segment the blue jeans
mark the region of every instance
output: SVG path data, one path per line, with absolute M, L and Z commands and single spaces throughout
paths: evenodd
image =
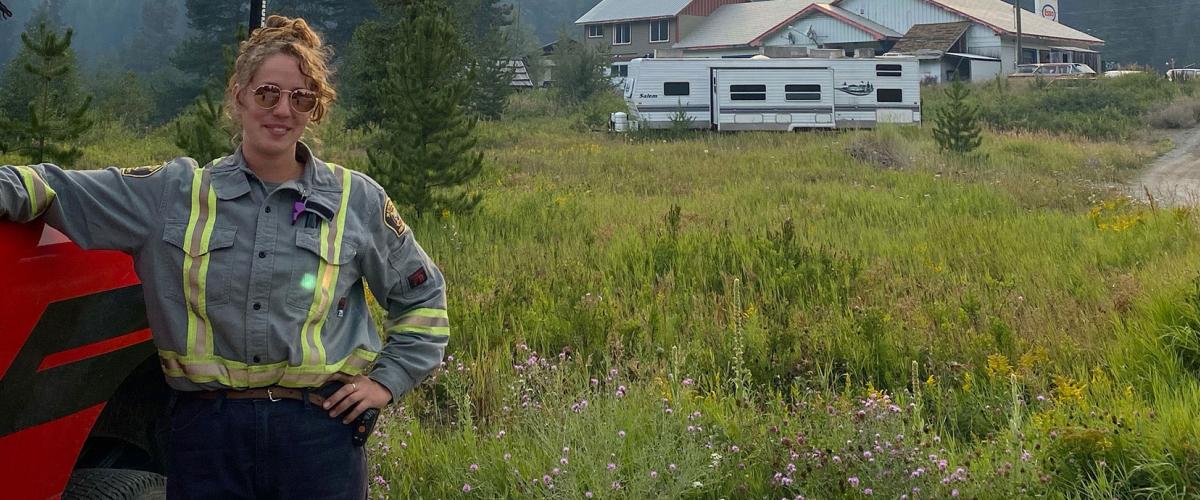
M 330 417 L 327 412 L 309 403 L 291 399 L 272 401 L 261 399 L 201 399 L 180 394 L 171 413 L 170 450 L 168 456 L 167 499 L 258 499 L 365 499 L 367 494 L 366 457 L 364 448 L 352 445 L 352 427 Z

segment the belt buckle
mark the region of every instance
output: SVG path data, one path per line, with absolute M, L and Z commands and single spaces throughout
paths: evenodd
M 274 396 L 271 388 L 267 388 L 268 399 L 273 402 L 277 402 L 282 400 L 282 398 L 277 398 Z

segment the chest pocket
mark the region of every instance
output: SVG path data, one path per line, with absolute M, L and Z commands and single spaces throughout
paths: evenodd
M 175 248 L 166 255 L 171 265 L 166 267 L 166 272 L 159 272 L 153 279 L 159 292 L 168 298 L 180 301 L 190 300 L 197 303 L 203 296 L 208 307 L 228 303 L 230 299 L 230 282 L 233 265 L 233 250 L 237 229 L 233 226 L 214 226 L 206 247 L 200 234 L 193 234 L 193 241 L 187 241 L 187 223 L 183 221 L 168 221 L 164 229 L 163 241 Z
M 309 310 L 315 304 L 325 312 L 336 304 L 349 288 L 359 277 L 358 271 L 353 264 L 356 254 L 356 245 L 348 238 L 342 238 L 340 251 L 331 248 L 328 240 L 321 238 L 321 231 L 317 228 L 302 228 L 297 231 L 295 243 L 296 251 L 292 260 L 290 286 L 288 287 L 287 304 L 298 309 Z

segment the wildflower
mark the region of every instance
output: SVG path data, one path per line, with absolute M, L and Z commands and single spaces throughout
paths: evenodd
M 503 455 L 503 459 L 506 461 L 507 461 L 511 458 L 511 454 L 510 453 L 506 453 Z
M 616 481 L 611 484 L 611 488 L 614 490 L 617 490 L 621 488 L 621 483 L 618 481 Z
M 860 481 L 858 477 L 854 476 L 848 478 L 848 481 L 851 486 L 857 487 Z
M 560 475 L 561 471 L 558 467 L 556 467 L 551 470 L 551 475 L 555 476 Z
M 471 490 L 472 489 L 470 485 L 466 483 L 464 483 L 462 490 L 465 493 L 469 493 Z
M 594 378 L 591 378 L 590 381 L 591 385 L 594 386 L 598 385 L 599 383 L 598 379 Z
M 502 429 L 503 430 L 499 430 L 497 434 L 497 439 L 500 439 L 506 436 L 506 431 Z
M 616 464 L 612 463 L 608 463 L 607 466 L 607 470 L 611 471 L 616 469 Z
M 958 497 L 959 495 L 959 490 L 957 489 L 953 489 L 951 493 L 951 496 L 954 497 Z
M 618 433 L 618 435 L 620 438 L 624 438 L 626 436 L 626 432 L 622 430 L 621 429 Z
M 590 491 L 585 491 L 585 495 L 584 493 L 585 498 L 593 498 L 593 493 Z
M 550 484 L 552 480 L 551 476 L 547 475 L 543 475 L 542 482 L 547 485 L 549 485 Z
M 868 450 L 863 452 L 863 457 L 867 459 L 871 459 L 872 457 L 873 456 L 871 451 Z
M 676 464 L 672 463 L 668 465 L 668 469 L 671 471 L 675 471 L 677 468 Z
M 1022 455 L 1021 453 L 1020 460 L 1023 461 L 1029 461 L 1032 457 L 1030 453 L 1026 450 L 1023 450 Z
M 378 475 L 373 478 L 374 482 L 379 485 L 386 485 L 387 483 L 386 479 L 382 476 Z
M 657 471 L 653 470 L 652 469 L 649 473 L 650 477 L 653 478 L 657 478 L 658 474 Z
M 669 415 L 673 414 L 673 410 L 670 408 L 665 408 L 664 413 L 668 415 Z
M 570 449 L 569 447 L 563 447 L 562 449 L 562 453 L 566 454 L 567 453 L 571 450 Z
M 939 470 L 943 471 L 947 468 L 948 462 L 944 459 L 937 461 L 937 465 L 939 469 Z
M 733 453 L 738 453 L 740 450 L 739 446 L 733 445 L 730 448 L 730 452 Z
M 692 487 L 695 488 L 702 488 L 703 486 L 703 484 L 702 483 L 698 481 L 695 481 L 692 483 Z
M 567 458 L 568 457 L 560 457 L 560 465 L 567 465 L 569 462 Z
M 841 463 L 841 461 L 842 461 L 840 456 L 835 455 L 832 457 L 832 461 L 835 463 Z
M 873 494 L 873 490 L 870 488 L 866 488 L 863 490 L 863 494 L 869 496 L 870 496 Z
M 693 425 L 688 425 L 687 428 L 687 432 L 691 433 L 696 431 L 696 427 Z
M 473 463 L 469 466 L 469 470 L 473 472 L 477 471 L 479 468 L 478 464 Z
M 685 378 L 682 383 L 685 386 L 690 386 L 694 384 L 694 383 L 693 379 L 689 378 Z

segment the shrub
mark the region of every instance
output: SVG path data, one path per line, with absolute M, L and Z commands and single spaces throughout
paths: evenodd
M 1200 98 L 1186 97 L 1180 97 L 1165 106 L 1147 114 L 1145 120 L 1151 127 L 1162 129 L 1178 129 L 1194 127 L 1200 120 Z
M 879 129 L 875 131 L 856 135 L 845 146 L 847 153 L 853 158 L 859 161 L 879 168 L 901 170 L 908 168 L 912 163 L 913 157 L 903 139 L 889 129 Z

